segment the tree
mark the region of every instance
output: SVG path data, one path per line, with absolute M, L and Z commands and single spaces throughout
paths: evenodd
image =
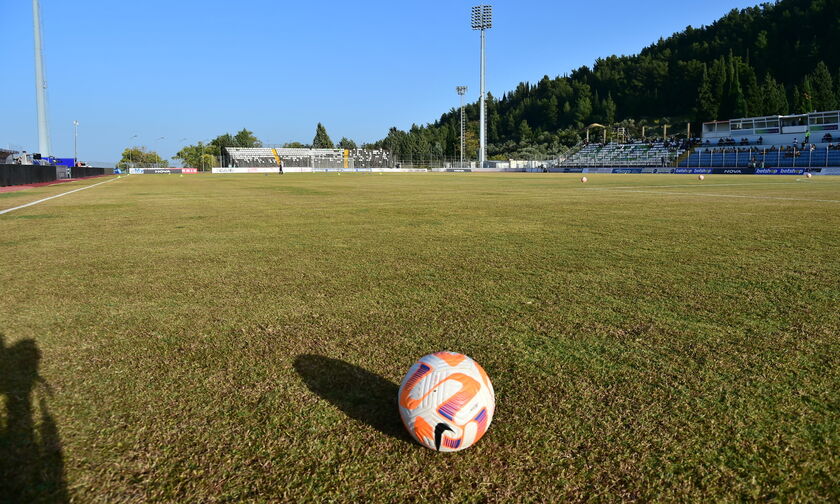
M 254 136 L 253 132 L 243 128 L 242 130 L 237 133 L 234 137 L 237 147 L 249 148 L 262 147 L 262 142 Z
M 724 103 L 725 100 L 726 86 L 728 78 L 727 69 L 724 58 L 720 57 L 713 62 L 711 66 L 709 75 L 712 95 L 712 100 L 715 105 L 715 109 L 714 120 L 726 114 L 727 116 L 729 111 Z
M 204 149 L 204 153 L 213 157 L 221 157 L 224 149 L 229 148 L 249 148 L 260 147 L 263 145 L 261 141 L 255 137 L 251 131 L 244 128 L 234 136 L 228 133 L 218 136 L 212 140 Z M 207 165 L 207 163 L 196 157 L 194 160 L 199 165 Z
M 709 121 L 717 119 L 718 113 L 718 104 L 715 99 L 712 92 L 712 85 L 706 65 L 703 66 L 703 74 L 697 94 L 696 116 L 699 121 Z
M 802 83 L 799 107 L 796 113 L 809 113 L 814 111 L 813 100 L 813 90 L 809 76 L 805 76 Z
M 304 144 L 303 143 L 294 141 L 295 142 L 288 142 L 284 144 L 283 145 L 284 148 L 309 148 L 309 146 Z
M 748 104 L 744 93 L 740 83 L 739 72 L 736 68 L 735 72 L 733 86 L 734 93 L 733 100 L 733 111 L 732 113 L 734 117 L 748 117 L 749 115 Z
M 358 148 L 356 143 L 351 139 L 345 138 L 347 137 L 342 137 L 338 145 L 338 148 L 348 150 L 354 150 Z
M 123 169 L 133 167 L 165 167 L 169 164 L 154 151 L 149 151 L 145 146 L 134 146 L 124 149 L 121 159 L 117 164 L 117 168 Z
M 592 106 L 590 98 L 586 96 L 582 96 L 577 100 L 575 107 L 575 119 L 578 123 L 582 125 L 586 123 L 592 113 Z
M 768 72 L 761 87 L 761 93 L 764 97 L 763 106 L 762 110 L 758 113 L 762 115 L 784 115 L 789 113 L 789 106 L 787 98 L 787 94 L 783 86 L 777 82 Z
M 837 109 L 837 100 L 835 94 L 833 79 L 826 64 L 822 61 L 820 61 L 811 75 L 809 80 L 812 88 L 812 105 L 815 110 L 822 111 L 830 111 Z
M 316 133 L 312 143 L 313 148 L 319 149 L 331 149 L 335 148 L 335 147 L 326 130 L 324 126 L 319 122 L 316 128 Z
M 519 126 L 519 138 L 520 142 L 526 142 L 532 139 L 533 132 L 527 121 L 523 119 Z
M 172 158 L 180 161 L 182 166 L 196 168 L 202 171 L 208 171 L 214 167 L 218 166 L 218 160 L 214 153 L 214 147 L 209 144 L 205 144 L 201 142 L 196 143 L 198 144 L 185 146 Z
M 840 105 L 840 67 L 838 67 L 838 70 L 837 75 L 835 80 L 835 84 L 836 90 L 835 89 L 836 100 L 838 104 L 839 107 Z
M 608 93 L 603 105 L 604 115 L 607 124 L 612 124 L 615 122 L 617 110 L 617 106 L 615 102 L 612 97 L 611 93 Z
M 802 113 L 802 111 L 805 107 L 803 103 L 802 93 L 798 85 L 794 85 L 792 92 L 792 107 L 794 113 Z

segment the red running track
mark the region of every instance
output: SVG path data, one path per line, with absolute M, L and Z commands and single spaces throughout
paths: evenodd
M 12 192 L 29 189 L 59 184 L 76 181 L 94 179 L 103 177 L 112 176 L 111 174 L 107 174 L 103 175 L 59 180 L 53 181 L 23 185 L 0 187 L 0 193 Z

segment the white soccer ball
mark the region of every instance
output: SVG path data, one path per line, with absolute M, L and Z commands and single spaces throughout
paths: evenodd
M 811 179 L 813 177 L 812 173 L 806 173 L 806 175 L 805 175 L 807 179 Z
M 581 178 L 581 182 L 583 183 L 587 183 L 588 182 L 588 178 L 584 176 L 584 177 Z
M 698 180 L 702 181 L 705 180 L 705 175 L 702 175 L 702 174 L 698 176 Z
M 413 438 L 425 447 L 442 452 L 453 452 L 463 450 L 475 444 L 486 432 L 492 420 L 495 409 L 495 396 L 491 381 L 481 366 L 466 355 L 449 352 L 440 352 L 423 357 L 412 366 L 401 383 L 399 391 L 399 410 L 404 425 Z

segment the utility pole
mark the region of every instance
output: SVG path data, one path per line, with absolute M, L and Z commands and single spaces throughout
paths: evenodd
M 460 97 L 460 168 L 464 168 L 465 139 L 466 127 L 464 96 L 468 89 L 466 86 L 457 86 L 456 91 Z
M 479 161 L 479 167 L 484 168 L 486 160 L 486 59 L 485 55 L 486 51 L 486 30 L 492 28 L 492 6 L 488 5 L 481 5 L 472 7 L 472 29 L 481 31 L 481 52 L 480 75 L 480 138 Z

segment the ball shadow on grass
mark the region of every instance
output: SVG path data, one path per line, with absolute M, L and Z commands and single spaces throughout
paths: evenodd
M 339 360 L 317 355 L 299 355 L 294 362 L 294 368 L 311 391 L 337 407 L 352 419 L 366 424 L 391 437 L 408 442 L 411 441 L 400 420 L 397 404 L 398 386 L 390 381 L 355 365 Z

